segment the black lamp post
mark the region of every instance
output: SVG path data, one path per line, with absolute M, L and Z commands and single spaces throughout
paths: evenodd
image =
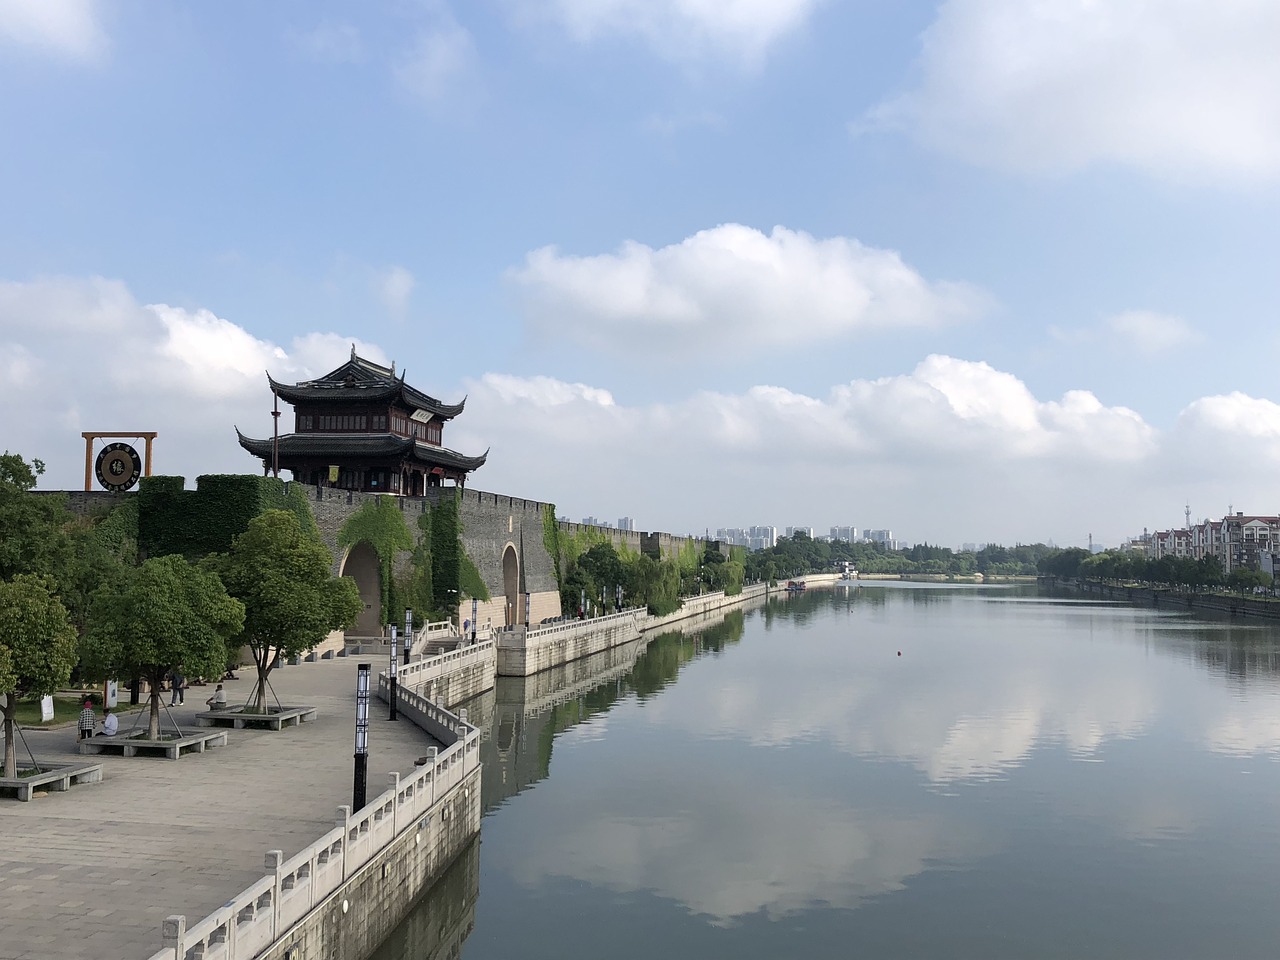
M 388 720 L 394 721 L 398 720 L 397 711 L 397 628 L 393 623 L 390 627 L 390 649 L 389 694 L 389 713 Z
M 356 720 L 353 786 L 352 812 L 360 811 L 366 804 L 368 749 L 368 717 L 370 664 L 358 664 L 357 683 Z
M 405 629 L 403 641 L 404 647 L 404 662 L 407 667 L 410 662 L 410 658 L 413 635 L 412 610 L 406 607 L 405 616 Z

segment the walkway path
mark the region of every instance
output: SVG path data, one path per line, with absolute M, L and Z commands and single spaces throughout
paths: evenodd
M 170 914 L 183 914 L 194 924 L 264 874 L 263 853 L 278 848 L 288 857 L 334 826 L 338 805 L 351 803 L 356 657 L 279 668 L 270 678 L 283 704 L 317 706 L 317 720 L 276 733 L 231 729 L 228 745 L 175 761 L 147 758 L 99 757 L 104 766 L 104 781 L 24 802 L 0 799 L 0 960 L 144 960 L 161 947 L 161 921 Z M 371 700 L 368 798 L 384 791 L 391 771 L 408 772 L 433 741 L 410 721 L 386 722 L 386 705 Z M 38 759 L 75 756 L 75 724 L 57 729 L 23 731 Z M 185 705 L 172 709 L 180 725 L 190 729 L 214 687 L 189 688 Z M 251 671 L 240 671 L 240 680 L 226 683 L 229 704 L 241 703 L 252 693 Z M 122 716 L 122 734 L 133 719 Z

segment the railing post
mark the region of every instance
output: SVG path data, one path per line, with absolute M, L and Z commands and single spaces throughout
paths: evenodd
M 393 836 L 397 836 L 399 832 L 398 823 L 398 817 L 400 802 L 400 797 L 399 788 L 401 776 L 400 772 L 391 772 L 388 776 L 390 787 L 393 793 L 392 815 L 393 823 Z
M 272 910 L 271 933 L 273 941 L 280 934 L 280 900 L 282 892 L 282 867 L 284 860 L 282 850 L 272 850 L 265 853 L 264 864 L 265 869 L 273 873 L 275 877 L 272 898 Z
M 347 878 L 347 857 L 349 842 L 351 808 L 347 805 L 340 805 L 338 809 L 338 817 L 335 825 L 343 827 L 342 852 L 342 878 L 344 882 Z
M 436 767 L 438 752 L 438 748 L 434 747 L 428 747 L 426 755 L 431 771 L 431 798 L 428 806 L 434 806 L 436 798 L 436 782 L 438 778 L 438 772 Z
M 173 949 L 175 960 L 184 960 L 185 950 L 186 917 L 182 915 L 171 915 L 162 922 L 162 941 L 164 947 Z

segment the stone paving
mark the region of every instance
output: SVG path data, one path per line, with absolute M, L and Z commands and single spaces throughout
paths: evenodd
M 334 825 L 338 807 L 351 801 L 353 761 L 356 657 L 278 668 L 270 679 L 284 705 L 316 705 L 318 719 L 280 732 L 231 730 L 228 745 L 173 761 L 157 758 L 79 757 L 74 724 L 50 730 L 23 730 L 38 759 L 68 757 L 103 763 L 104 782 L 36 796 L 29 804 L 0 797 L 0 960 L 146 960 L 161 947 L 161 922 L 167 915 L 185 914 L 192 925 L 262 876 L 264 852 L 278 848 L 290 857 Z M 406 773 L 434 741 L 410 721 L 387 722 L 387 705 L 373 697 L 370 709 L 368 799 L 386 790 L 390 771 Z M 180 726 L 191 731 L 214 685 L 187 689 L 185 704 L 171 709 Z M 251 669 L 226 684 L 228 705 L 236 706 L 252 695 Z M 121 735 L 129 731 L 133 717 L 121 716 Z

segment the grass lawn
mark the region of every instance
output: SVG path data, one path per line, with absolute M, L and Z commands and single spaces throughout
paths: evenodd
M 51 726 L 76 720 L 84 703 L 81 699 L 54 696 L 54 719 L 42 725 L 40 704 L 39 700 L 21 701 L 17 704 L 15 718 L 20 724 L 30 726 Z M 100 716 L 101 710 L 96 708 L 95 713 Z
M 84 697 L 54 696 L 54 720 L 45 723 L 41 722 L 40 700 L 19 701 L 16 709 L 15 718 L 20 725 L 37 727 L 42 726 L 51 727 L 76 721 L 83 706 Z M 120 717 L 127 716 L 139 708 L 131 707 L 125 702 L 112 710 Z M 102 721 L 102 707 L 95 706 L 95 720 Z

